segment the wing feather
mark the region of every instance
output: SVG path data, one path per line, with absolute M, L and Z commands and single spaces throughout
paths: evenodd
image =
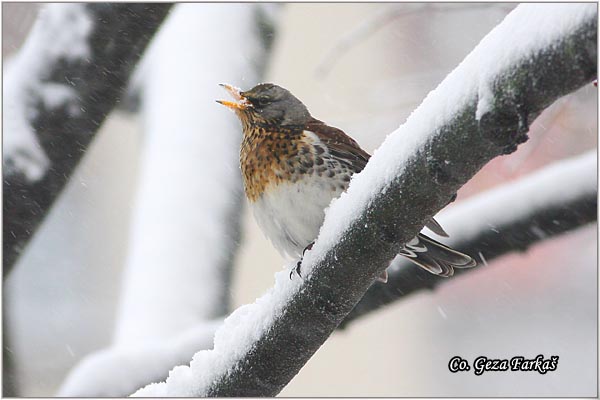
M 340 162 L 349 166 L 354 173 L 362 172 L 368 161 L 371 156 L 359 146 L 357 142 L 347 135 L 341 130 L 337 128 L 329 126 L 321 121 L 313 118 L 307 124 L 305 129 L 314 133 L 327 147 L 330 154 Z

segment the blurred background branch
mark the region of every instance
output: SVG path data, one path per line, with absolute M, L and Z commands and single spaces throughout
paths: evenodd
M 466 200 L 446 211 L 441 212 L 436 218 L 450 231 L 459 232 L 452 236 L 448 244 L 476 258 L 479 268 L 456 270 L 452 279 L 439 277 L 416 268 L 404 258 L 398 256 L 389 267 L 389 280 L 387 284 L 376 282 L 339 326 L 345 329 L 351 322 L 392 302 L 404 299 L 415 292 L 427 289 L 432 290 L 456 277 L 472 273 L 481 273 L 487 269 L 489 262 L 510 252 L 523 252 L 537 243 L 597 221 L 597 180 L 596 167 L 597 152 L 593 152 L 554 164 L 517 181 L 509 183 Z M 570 182 L 568 191 L 556 182 Z
M 171 4 L 48 4 L 41 10 L 31 33 L 19 53 L 11 60 L 5 71 L 3 91 L 3 276 L 5 278 L 64 186 L 105 118 L 121 98 L 133 69 L 151 39 L 170 9 Z M 8 334 L 4 330 L 3 391 L 4 396 L 15 396 L 18 379 L 13 373 Z M 4 308 L 3 317 L 4 327 L 10 324 Z
M 230 311 L 231 282 L 234 262 L 240 240 L 240 217 L 243 209 L 240 174 L 236 168 L 240 139 L 238 122 L 225 110 L 219 109 L 214 101 L 225 94 L 217 83 L 228 82 L 236 85 L 253 86 L 263 76 L 274 31 L 273 5 L 211 4 L 200 7 L 190 4 L 179 4 L 174 9 L 142 61 L 134 79 L 135 85 L 140 94 L 142 120 L 145 131 L 139 180 L 130 232 L 129 252 L 126 262 L 113 342 L 109 347 L 88 356 L 72 370 L 59 391 L 59 396 L 125 396 L 154 381 L 165 379 L 170 369 L 189 360 L 198 350 L 212 348 L 213 331 Z M 222 56 L 223 47 L 237 50 Z M 222 20 L 229 21 L 230 26 L 222 30 Z M 212 34 L 219 31 L 219 40 L 216 44 Z
M 68 373 L 55 396 L 61 397 L 126 397 L 140 388 L 151 383 L 166 379 L 170 370 L 176 366 L 188 363 L 192 356 L 200 350 L 212 348 L 215 331 L 223 322 L 223 318 L 210 321 L 205 319 L 199 321 L 195 326 L 169 337 L 162 341 L 147 341 L 141 344 L 132 346 L 113 345 L 99 350 L 86 356 Z
M 169 11 L 171 4 L 115 4 L 92 3 L 88 4 L 49 4 L 43 9 L 26 43 L 7 69 L 3 97 L 8 101 L 4 104 L 5 126 L 4 132 L 3 171 L 3 274 L 6 275 L 65 184 L 106 116 L 120 100 L 135 65 L 142 55 L 147 45 Z
M 126 263 L 115 337 L 116 344 L 137 343 L 165 339 L 184 330 L 202 319 L 221 317 L 229 313 L 229 290 L 234 258 L 240 239 L 240 215 L 243 208 L 240 177 L 236 167 L 239 145 L 238 125 L 212 101 L 222 95 L 218 82 L 226 81 L 228 77 L 245 76 L 250 85 L 258 80 L 265 65 L 254 61 L 266 59 L 266 49 L 262 42 L 258 21 L 259 7 L 225 7 L 219 4 L 201 9 L 183 4 L 176 8 L 144 59 L 136 81 L 140 82 L 142 123 L 145 130 L 139 182 L 130 234 L 129 254 Z M 215 45 L 209 33 L 219 31 L 219 21 L 227 17 L 235 27 L 221 32 L 219 46 Z M 229 57 L 218 57 L 222 46 L 236 48 L 245 47 L 244 53 L 232 52 Z

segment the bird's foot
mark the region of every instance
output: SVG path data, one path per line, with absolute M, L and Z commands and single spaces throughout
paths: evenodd
M 314 242 L 311 242 L 310 244 L 305 247 L 302 254 L 302 258 L 303 258 L 307 250 L 311 250 L 314 244 Z
M 314 241 L 307 246 L 305 248 L 302 253 L 302 255 L 300 259 L 297 263 L 295 267 L 290 272 L 289 278 L 292 279 L 294 273 L 296 273 L 301 279 L 302 277 L 301 273 L 300 271 L 304 255 L 305 254 L 307 250 L 311 250 L 314 244 Z
M 302 277 L 302 276 L 300 272 L 301 265 L 302 263 L 302 259 L 300 259 L 297 263 L 295 267 L 290 271 L 290 275 L 289 276 L 290 280 L 291 280 L 295 272 L 301 279 Z

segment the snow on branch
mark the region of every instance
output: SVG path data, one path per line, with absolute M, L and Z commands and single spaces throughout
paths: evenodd
M 269 55 L 264 36 L 265 24 L 272 24 L 275 10 L 264 5 L 209 4 L 177 4 L 149 49 L 135 75 L 141 94 L 141 116 L 145 132 L 134 212 L 113 341 L 110 347 L 85 357 L 69 374 L 58 394 L 67 397 L 122 397 L 155 380 L 166 378 L 170 369 L 189 360 L 198 350 L 212 348 L 214 332 L 230 311 L 230 290 L 234 259 L 239 241 L 243 194 L 240 174 L 237 167 L 240 142 L 239 125 L 234 115 L 222 111 L 214 100 L 222 96 L 221 82 L 252 86 L 260 81 Z M 223 31 L 223 21 L 227 21 L 229 27 Z M 218 42 L 212 35 L 220 31 Z
M 480 267 L 509 252 L 522 251 L 539 242 L 597 221 L 597 153 L 593 151 L 583 155 L 555 163 L 522 179 L 501 186 L 464 201 L 438 214 L 436 218 L 450 234 L 447 244 L 477 258 Z M 423 289 L 432 289 L 452 279 L 442 278 L 429 273 L 423 273 L 403 258 L 397 257 L 388 270 L 390 279 L 387 284 L 375 283 L 339 327 L 345 328 L 349 323 L 366 314 Z M 480 271 L 482 268 L 456 270 L 454 276 Z
M 111 346 L 86 356 L 68 375 L 57 394 L 58 397 L 124 397 L 131 393 L 141 386 L 145 385 L 155 380 L 165 379 L 170 368 L 189 361 L 191 355 L 202 349 L 211 348 L 215 331 L 223 323 L 222 318 L 211 321 L 203 321 L 179 334 L 167 339 L 139 345 Z
M 243 198 L 241 178 L 237 168 L 240 140 L 238 123 L 230 114 L 220 112 L 214 100 L 221 95 L 222 90 L 217 83 L 241 77 L 258 84 L 261 72 L 253 63 L 266 58 L 256 17 L 258 7 L 238 4 L 181 4 L 176 6 L 141 64 L 142 119 L 146 134 L 144 141 L 127 258 L 116 325 L 115 342 L 121 344 L 164 340 L 196 324 L 198 320 L 220 317 L 229 314 L 229 290 L 234 258 L 240 235 L 240 216 Z M 218 43 L 209 33 L 220 31 L 223 20 L 233 25 L 220 33 Z M 223 55 L 223 48 L 240 49 Z
M 25 44 L 7 67 L 4 82 L 4 109 L 3 190 L 4 196 L 3 257 L 5 276 L 71 174 L 105 117 L 120 100 L 132 69 L 170 8 L 169 4 L 104 4 L 98 3 L 82 4 L 70 3 L 66 4 L 48 4 L 42 10 Z
M 289 280 L 286 270 L 277 274 L 275 286 L 253 304 L 242 307 L 229 316 L 215 335 L 214 350 L 197 352 L 189 366 L 179 366 L 172 370 L 165 382 L 151 385 L 136 392 L 136 396 L 275 396 L 289 382 L 359 301 L 376 278 L 390 263 L 402 245 L 415 236 L 427 220 L 447 204 L 458 189 L 489 161 L 498 155 L 510 153 L 527 138 L 528 125 L 546 107 L 558 98 L 592 81 L 596 76 L 596 43 L 597 17 L 595 4 L 526 4 L 518 7 L 476 47 L 474 51 L 429 95 L 403 126 L 390 135 L 374 155 L 363 172 L 354 177 L 347 192 L 331 204 L 318 239 L 312 249 L 306 253 L 303 264 L 304 279 Z

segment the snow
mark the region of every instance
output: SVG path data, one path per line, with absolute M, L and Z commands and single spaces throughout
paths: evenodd
M 237 118 L 214 101 L 226 95 L 218 83 L 227 82 L 243 87 L 252 87 L 258 82 L 257 61 L 264 59 L 255 18 L 258 6 L 244 4 L 186 4 L 175 7 L 152 43 L 134 78 L 142 93 L 142 123 L 145 129 L 140 167 L 139 187 L 134 204 L 129 246 L 113 343 L 111 347 L 91 356 L 72 371 L 60 392 L 64 396 L 98 396 L 109 391 L 111 396 L 125 396 L 159 376 L 165 376 L 174 365 L 190 361 L 191 355 L 214 344 L 218 352 L 199 352 L 191 366 L 216 373 L 241 354 L 246 345 L 257 338 L 274 311 L 259 301 L 260 314 L 250 306 L 233 313 L 216 336 L 213 319 L 226 311 L 228 298 L 225 269 L 237 245 L 236 229 L 243 198 L 238 158 L 241 129 Z M 185 380 L 170 391 L 189 395 L 197 384 L 185 367 L 177 367 L 170 374 L 169 382 Z M 276 305 L 296 282 L 290 282 L 285 271 L 281 280 L 287 281 L 270 295 Z M 182 332 L 192 332 L 186 341 L 177 339 Z M 202 329 L 203 323 L 211 327 L 210 340 L 205 340 L 208 330 Z M 159 387 L 143 392 L 149 396 L 159 392 Z M 170 351 L 177 351 L 178 357 L 167 357 Z M 249 329 L 238 331 L 245 320 Z M 174 343 L 168 349 L 163 343 Z
M 254 85 L 258 79 L 253 60 L 259 59 L 261 49 L 254 31 L 254 8 L 243 5 L 179 4 L 173 11 L 151 46 L 140 67 L 143 101 L 143 123 L 145 133 L 138 190 L 130 235 L 131 239 L 115 337 L 116 342 L 123 345 L 166 339 L 196 324 L 199 318 L 211 318 L 221 313 L 227 295 L 224 291 L 225 269 L 235 245 L 238 214 L 242 199 L 238 155 L 241 136 L 238 120 L 214 100 L 225 95 L 218 83 L 226 81 L 245 86 Z M 223 46 L 237 50 L 223 54 Z M 220 25 L 223 20 L 229 21 L 226 30 Z M 213 40 L 217 31 L 220 40 Z
M 44 89 L 39 94 L 45 107 L 49 109 L 55 109 L 67 103 L 76 98 L 77 94 L 75 90 L 71 87 L 66 85 L 48 82 L 44 84 Z M 79 108 L 74 104 L 71 103 L 68 110 L 72 116 L 78 113 Z
M 529 175 L 516 181 L 495 188 L 461 202 L 439 213 L 436 218 L 448 232 L 451 239 L 450 243 L 457 243 L 477 236 L 484 231 L 496 229 L 515 220 L 521 220 L 540 209 L 544 209 L 550 206 L 563 204 L 577 198 L 583 193 L 595 193 L 597 189 L 597 154 L 595 150 L 566 160 L 556 162 Z M 506 212 L 506 205 L 510 205 L 510 213 Z
M 478 254 L 480 258 L 483 263 L 484 266 L 488 266 L 489 265 L 486 259 L 481 251 L 479 251 Z
M 191 354 L 195 353 L 199 349 L 212 347 L 215 330 L 223 323 L 222 319 L 212 321 L 203 321 L 190 329 L 166 341 L 143 345 L 118 347 L 110 347 L 94 353 L 82 360 L 78 367 L 70 372 L 57 395 L 61 397 L 121 397 L 131 393 L 155 377 L 164 376 L 168 370 L 165 366 L 171 366 L 187 362 Z
M 3 152 L 4 158 L 5 174 L 10 175 L 22 173 L 28 181 L 36 182 L 43 177 L 50 163 L 48 158 L 41 147 L 30 124 L 27 115 L 27 107 L 24 103 L 23 96 L 19 96 L 20 90 L 16 88 L 9 69 L 6 74 L 3 97 L 4 101 L 3 108 L 4 119 L 3 134 Z
M 476 238 L 488 231 L 500 232 L 499 228 L 525 219 L 529 215 L 556 205 L 564 204 L 579 197 L 584 193 L 597 193 L 597 154 L 595 150 L 569 159 L 556 162 L 518 180 L 504 184 L 458 203 L 445 209 L 436 215 L 436 219 L 449 234 L 449 238 L 441 241 L 451 246 Z M 397 256 L 391 263 L 390 268 L 397 270 L 407 264 L 402 256 Z M 537 227 L 532 227 L 531 231 L 542 240 L 547 234 Z M 478 254 L 484 265 L 488 265 L 485 255 L 481 251 Z M 556 182 L 569 182 L 569 190 L 565 190 L 565 186 Z M 506 205 L 510 205 L 510 213 L 506 212 Z
M 448 317 L 446 313 L 441 306 L 439 306 L 438 304 L 437 309 L 439 313 L 443 319 L 447 319 Z
M 3 153 L 9 174 L 21 172 L 30 181 L 35 182 L 43 177 L 51 163 L 38 142 L 30 122 L 36 115 L 36 99 L 40 98 L 45 106 L 51 109 L 77 101 L 75 90 L 66 84 L 47 82 L 47 74 L 60 58 L 73 61 L 89 56 L 88 36 L 93 26 L 93 22 L 83 4 L 48 4 L 41 10 L 38 18 L 27 40 L 20 51 L 6 66 L 3 92 L 4 106 L 4 148 Z M 69 105 L 69 109 L 75 114 L 78 109 Z
M 215 379 L 224 376 L 247 352 L 251 347 L 263 334 L 266 329 L 271 325 L 287 306 L 287 301 L 301 289 L 303 280 L 297 279 L 290 279 L 288 270 L 275 273 L 275 285 L 254 303 L 242 306 L 233 312 L 215 334 L 213 350 L 204 350 L 195 354 L 189 366 L 179 366 L 170 371 L 169 376 L 165 382 L 151 384 L 137 391 L 133 396 L 138 397 L 202 397 L 206 395 L 206 390 Z
M 331 203 L 318 239 L 310 252 L 306 252 L 306 264 L 314 265 L 340 238 L 358 216 L 362 214 L 376 194 L 385 192 L 387 187 L 396 176 L 400 175 L 412 156 L 439 132 L 439 128 L 452 119 L 458 111 L 475 98 L 479 98 L 478 118 L 482 116 L 493 101 L 490 88 L 497 77 L 520 61 L 526 59 L 582 25 L 586 21 L 597 17 L 596 4 L 531 3 L 520 5 L 483 39 L 479 44 L 440 84 L 436 89 L 429 93 L 420 106 L 413 112 L 402 126 L 388 136 L 361 173 L 354 176 L 347 191 Z M 307 267 L 305 274 L 311 273 Z

